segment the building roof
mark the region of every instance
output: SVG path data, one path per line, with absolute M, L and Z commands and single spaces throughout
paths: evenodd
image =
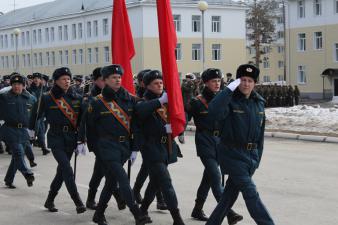
M 41 20 L 66 16 L 83 12 L 82 9 L 82 5 L 85 11 L 91 11 L 101 9 L 111 8 L 112 6 L 113 0 L 53 0 L 55 1 L 40 4 L 24 8 L 21 8 L 14 11 L 9 12 L 0 16 L 0 28 L 12 26 L 16 24 L 23 24 L 29 22 Z M 208 4 L 219 5 L 228 5 L 241 6 L 241 3 L 237 3 L 230 0 L 207 0 Z M 126 0 L 127 5 L 130 4 L 153 3 L 157 1 L 153 0 Z M 198 0 L 171 0 L 172 3 L 177 4 L 197 4 Z

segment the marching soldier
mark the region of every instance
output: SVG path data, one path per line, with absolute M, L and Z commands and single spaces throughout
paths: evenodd
M 263 149 L 265 122 L 264 99 L 252 90 L 259 77 L 259 70 L 255 66 L 248 64 L 239 66 L 237 70 L 236 80 L 227 86 L 227 88 L 216 96 L 209 104 L 208 118 L 210 122 L 220 121 L 221 125 L 221 141 L 218 147 L 221 167 L 223 172 L 229 175 L 221 200 L 210 217 L 206 225 L 220 225 L 234 203 L 241 192 L 246 204 L 248 210 L 251 216 L 258 225 L 275 225 L 271 217 L 260 198 L 252 178 L 255 171 L 259 166 L 262 157 Z
M 220 90 L 221 80 L 221 70 L 211 68 L 206 70 L 202 74 L 202 79 L 205 85 L 203 92 L 191 101 L 190 106 L 189 119 L 193 117 L 196 128 L 195 141 L 197 153 L 204 167 L 204 173 L 199 187 L 197 193 L 197 197 L 195 201 L 195 206 L 192 212 L 191 216 L 196 219 L 202 221 L 207 221 L 208 217 L 203 213 L 203 206 L 207 198 L 209 190 L 211 189 L 217 202 L 219 202 L 221 198 L 223 190 L 221 183 L 221 174 L 218 163 L 216 146 L 219 144 L 219 136 L 220 128 L 217 122 L 211 123 L 207 120 L 208 110 L 208 105 Z M 243 219 L 243 217 L 230 210 L 227 216 L 229 225 L 232 225 Z
M 228 85 L 235 80 L 232 78 L 232 74 L 230 73 L 228 73 L 226 74 L 227 78 L 226 84 Z
M 25 151 L 25 146 L 29 140 L 30 136 L 27 130 L 29 121 L 29 111 L 33 105 L 32 99 L 30 95 L 24 88 L 25 81 L 24 77 L 18 74 L 15 74 L 11 76 L 10 82 L 12 89 L 0 95 L 0 105 L 2 106 L 0 109 L 0 119 L 5 121 L 4 125 L 0 129 L 0 135 L 2 140 L 4 140 L 12 152 L 12 159 L 5 178 L 5 185 L 12 189 L 16 187 L 13 184 L 14 177 L 17 170 L 21 172 L 25 178 L 29 187 L 33 186 L 34 176 L 31 170 L 27 167 L 24 159 Z
M 95 210 L 97 206 L 95 199 L 96 193 L 102 179 L 105 175 L 102 158 L 98 150 L 97 146 L 95 146 L 97 135 L 96 133 L 91 133 L 91 130 L 89 130 L 86 135 L 87 139 L 87 143 L 90 151 L 94 153 L 96 157 L 94 165 L 93 173 L 89 183 L 89 187 L 87 199 L 86 203 L 86 207 L 90 209 Z M 88 104 L 95 100 L 96 96 L 100 95 L 105 85 L 103 78 L 101 74 L 101 67 L 99 67 L 93 70 L 93 78 L 94 82 L 90 94 L 88 98 Z M 117 182 L 115 182 L 115 191 L 112 193 L 116 200 L 119 210 L 126 209 L 126 204 L 120 196 L 120 193 L 116 186 L 117 186 Z M 83 122 L 85 123 L 88 118 L 88 111 L 86 111 L 84 115 Z
M 194 97 L 194 93 L 196 88 L 195 86 L 196 86 L 193 80 L 195 79 L 195 78 L 194 74 L 188 73 L 185 77 L 181 86 L 183 98 L 183 100 L 185 111 L 189 110 L 188 109 L 187 107 L 188 107 L 190 100 Z
M 168 139 L 168 133 L 171 133 L 171 128 L 169 123 L 168 125 L 167 109 L 164 104 L 168 102 L 167 94 L 163 90 L 163 85 L 162 76 L 160 72 L 156 70 L 152 70 L 146 74 L 143 79 L 146 89 L 144 96 L 145 100 L 138 103 L 136 107 L 136 113 L 140 121 L 143 121 L 141 125 L 141 132 L 144 137 L 144 142 L 141 147 L 142 157 L 148 168 L 150 181 L 147 187 L 141 207 L 142 212 L 151 222 L 151 220 L 148 216 L 148 209 L 155 197 L 157 191 L 161 190 L 164 196 L 165 201 L 174 221 L 174 225 L 184 225 L 178 206 L 177 198 L 170 176 L 168 169 L 168 164 L 176 162 L 178 154 L 180 154 L 179 148 L 175 141 Z M 169 141 L 172 141 L 172 149 L 168 150 Z
M 289 85 L 288 90 L 288 106 L 292 106 L 290 107 L 294 106 L 294 91 L 291 85 Z
M 45 86 L 43 85 L 42 81 L 43 75 L 39 73 L 33 73 L 32 75 L 33 81 L 31 85 L 27 90 L 33 95 L 35 96 L 38 101 L 46 90 L 47 90 Z M 44 156 L 50 153 L 46 146 L 45 134 L 45 130 L 46 128 L 44 123 L 42 119 L 41 119 L 37 121 L 36 127 L 35 129 L 37 133 L 37 141 L 39 146 L 40 146 Z
M 294 93 L 295 105 L 298 105 L 299 103 L 300 92 L 298 87 L 299 86 L 295 85 Z
M 78 140 L 78 121 L 80 121 L 81 115 L 82 98 L 78 95 L 70 88 L 71 72 L 68 68 L 64 67 L 54 70 L 53 77 L 55 83 L 51 90 L 43 95 L 41 99 L 40 104 L 36 104 L 30 124 L 30 129 L 33 129 L 35 121 L 45 117 L 50 127 L 47 134 L 48 145 L 52 150 L 53 155 L 58 164 L 56 174 L 50 186 L 50 190 L 46 201 L 44 205 L 50 212 L 56 212 L 59 210 L 55 207 L 54 200 L 57 195 L 59 190 L 64 182 L 70 195 L 76 206 L 77 213 L 82 213 L 86 211 L 86 209 L 79 195 L 75 181 L 73 171 L 70 163 L 74 150 L 83 146 L 83 145 L 77 142 L 85 140 Z
M 126 90 L 121 87 L 121 78 L 123 74 L 123 68 L 119 65 L 111 65 L 102 68 L 101 72 L 106 86 L 102 90 L 102 94 L 97 96 L 89 105 L 87 110 L 88 118 L 86 122 L 87 126 L 87 131 L 91 133 L 95 133 L 96 139 L 95 145 L 101 157 L 104 170 L 105 170 L 106 180 L 104 187 L 101 193 L 100 199 L 93 217 L 93 222 L 102 225 L 107 225 L 108 223 L 105 218 L 104 213 L 113 192 L 117 191 L 116 182 L 118 182 L 122 196 L 134 216 L 137 225 L 143 225 L 147 223 L 147 219 L 141 215 L 139 207 L 135 201 L 129 182 L 128 177 L 122 165 L 130 158 L 133 163 L 136 159 L 138 148 L 136 142 L 132 138 L 135 131 L 135 124 L 133 120 L 134 109 L 136 102 L 135 98 L 130 95 Z
M 83 77 L 82 75 L 75 75 L 73 79 L 75 83 L 73 89 L 74 87 L 75 92 L 81 96 L 85 95 L 84 94 L 84 88 L 82 87 Z

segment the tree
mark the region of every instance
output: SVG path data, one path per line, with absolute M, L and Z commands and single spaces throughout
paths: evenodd
M 278 3 L 274 0 L 254 0 L 248 4 L 249 8 L 247 15 L 246 23 L 247 29 L 247 37 L 250 43 L 254 43 L 250 46 L 253 46 L 255 50 L 255 61 L 254 63 L 259 69 L 259 65 L 261 61 L 261 56 L 267 53 L 261 50 L 261 46 L 265 44 L 270 44 L 275 39 L 274 34 L 275 30 L 274 19 L 276 18 L 275 13 L 276 7 L 277 9 Z

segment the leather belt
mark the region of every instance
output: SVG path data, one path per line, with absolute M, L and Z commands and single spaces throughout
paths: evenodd
M 117 136 L 107 135 L 103 135 L 105 136 L 101 136 L 101 138 L 115 141 L 121 143 L 129 142 L 131 138 L 130 136 Z
M 206 133 L 210 134 L 215 137 L 220 137 L 220 131 L 219 130 L 215 130 L 201 129 L 201 128 L 196 130 L 199 132 L 208 132 Z
M 75 129 L 74 128 L 74 127 L 70 125 L 50 125 L 50 129 L 54 131 L 62 132 L 66 133 L 69 132 L 73 132 L 77 130 Z
M 229 142 L 224 144 L 228 146 L 231 148 L 235 148 L 242 149 L 250 151 L 252 150 L 256 150 L 258 146 L 258 144 L 256 143 L 231 143 Z
M 27 128 L 27 126 L 25 124 L 21 123 L 8 123 L 6 121 L 4 125 L 8 127 L 17 128 Z

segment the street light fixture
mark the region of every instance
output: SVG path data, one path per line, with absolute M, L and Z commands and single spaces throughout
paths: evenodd
M 204 20 L 204 13 L 208 8 L 208 3 L 205 1 L 199 1 L 198 4 L 198 9 L 201 11 L 202 15 L 202 64 L 203 72 L 205 69 L 205 37 Z
M 15 52 L 16 62 L 15 60 L 16 64 L 15 66 L 16 70 L 14 71 L 18 72 L 19 59 L 18 54 L 18 37 L 21 32 L 22 31 L 18 28 L 15 28 L 13 31 L 13 32 L 15 36 L 15 42 L 16 54 Z

